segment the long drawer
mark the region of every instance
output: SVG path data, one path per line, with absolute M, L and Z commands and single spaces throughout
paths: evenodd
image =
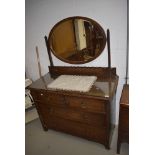
M 104 128 L 100 128 L 91 126 L 84 124 L 68 120 L 63 119 L 61 118 L 55 117 L 51 119 L 50 119 L 48 123 L 48 127 L 52 129 L 54 129 L 58 131 L 62 131 L 70 134 L 75 135 L 86 138 L 90 140 L 96 141 L 104 144 L 105 142 L 105 130 Z
M 106 125 L 106 116 L 105 114 L 101 114 L 95 113 L 86 112 L 76 109 L 65 107 L 66 108 L 62 107 L 59 107 L 51 106 L 47 104 L 39 102 L 38 101 L 38 105 L 41 113 L 45 119 L 50 119 L 54 117 L 57 117 L 65 119 L 79 122 L 84 123 L 95 126 L 105 127 Z
M 39 101 L 47 103 L 47 104 L 62 107 L 69 107 L 79 109 L 83 109 L 81 110 L 90 112 L 99 113 L 105 113 L 106 111 L 106 104 L 104 100 L 97 99 L 93 99 L 81 97 L 82 98 L 71 96 L 64 96 L 59 94 L 46 92 L 44 91 L 38 91 L 40 92 L 35 91 L 33 92 L 32 93 L 35 101 Z

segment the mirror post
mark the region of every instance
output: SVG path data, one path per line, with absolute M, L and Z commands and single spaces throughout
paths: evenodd
M 111 91 L 111 55 L 110 42 L 110 32 L 108 28 L 107 30 L 107 41 L 108 55 L 108 62 L 109 74 L 110 78 L 109 85 L 109 95 Z
M 53 66 L 53 62 L 51 54 L 50 49 L 48 42 L 47 36 L 43 37 L 45 38 L 45 41 L 46 45 L 49 58 L 50 62 L 50 66 Z
M 107 41 L 108 55 L 108 67 L 111 68 L 111 57 L 110 44 L 110 32 L 108 28 L 107 31 Z

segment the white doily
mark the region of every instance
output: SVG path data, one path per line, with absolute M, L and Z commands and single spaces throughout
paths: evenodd
M 61 90 L 74 91 L 87 92 L 89 91 L 96 80 L 98 78 L 95 76 L 87 76 L 71 75 L 61 75 L 49 84 L 48 85 L 47 87 L 55 90 Z

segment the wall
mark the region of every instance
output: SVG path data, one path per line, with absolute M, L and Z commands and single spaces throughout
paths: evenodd
M 116 102 L 116 111 L 114 111 L 114 116 L 113 120 L 117 125 L 118 117 L 118 112 L 120 96 L 123 84 L 124 84 L 126 61 L 126 47 L 127 29 L 126 31 L 127 24 L 126 20 L 127 16 L 126 12 L 127 8 L 127 4 L 126 0 L 43 0 L 26 0 L 26 30 L 25 28 L 26 42 L 25 47 L 26 75 L 33 80 L 39 79 L 39 74 L 38 70 L 37 61 L 35 50 L 35 46 L 38 46 L 42 71 L 42 75 L 48 72 L 49 61 L 45 44 L 44 40 L 44 36 L 49 34 L 52 27 L 59 21 L 67 17 L 74 16 L 83 16 L 91 18 L 98 22 L 105 30 L 108 28 L 110 29 L 111 39 L 111 50 L 112 66 L 117 68 L 117 73 L 119 76 L 119 83 L 117 91 Z M 107 66 L 107 49 L 105 49 L 103 53 L 94 61 L 83 65 L 78 66 Z M 53 56 L 54 65 L 61 66 L 70 66 L 70 64 L 64 63 L 60 61 L 55 57 Z

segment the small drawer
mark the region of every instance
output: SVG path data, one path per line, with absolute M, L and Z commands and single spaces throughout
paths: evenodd
M 38 102 L 38 101 L 41 102 L 45 103 L 49 105 L 64 106 L 66 105 L 66 103 L 63 95 L 60 95 L 53 93 L 45 91 L 32 91 L 32 95 L 34 99 L 34 100 Z
M 105 127 L 106 125 L 106 115 L 104 114 L 99 114 L 87 113 L 83 113 L 81 114 L 82 122 L 85 123 L 86 123 L 93 126 Z
M 66 104 L 65 99 L 63 95 L 53 94 L 55 93 L 49 93 L 48 96 L 48 101 L 46 103 L 50 105 L 61 106 L 65 106 Z
M 82 109 L 89 112 L 105 113 L 106 111 L 106 105 L 104 100 L 94 99 L 85 98 L 73 97 L 66 97 L 66 101 L 69 106 L 73 108 L 77 108 Z
M 34 90 L 36 91 L 31 91 L 32 96 L 35 101 L 45 101 L 43 102 L 48 101 L 48 93 L 47 95 L 46 91 L 38 90 L 40 91 Z

